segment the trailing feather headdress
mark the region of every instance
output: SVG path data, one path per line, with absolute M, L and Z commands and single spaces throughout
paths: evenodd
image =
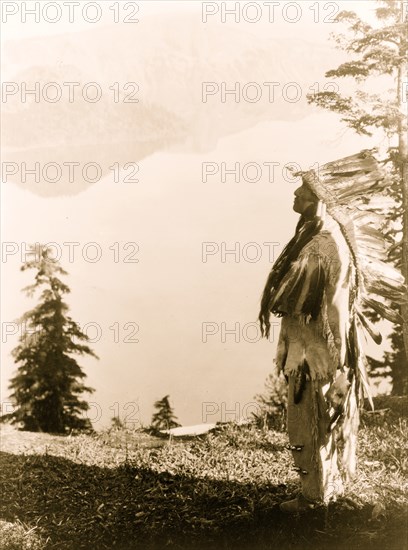
M 297 173 L 324 205 L 330 215 L 338 224 L 348 246 L 354 267 L 355 279 L 354 291 L 350 305 L 351 323 L 347 340 L 348 354 L 348 365 L 354 371 L 357 395 L 361 395 L 358 387 L 362 385 L 373 408 L 367 372 L 367 361 L 362 347 L 358 329 L 360 324 L 367 331 L 377 344 L 381 343 L 381 335 L 373 327 L 363 312 L 368 308 L 391 322 L 401 322 L 401 315 L 386 301 L 401 303 L 405 298 L 406 288 L 402 274 L 387 261 L 387 251 L 382 231 L 384 224 L 384 196 L 378 195 L 390 182 L 387 174 L 374 156 L 376 149 L 362 151 L 356 154 L 325 164 L 318 169 Z
M 399 303 L 405 300 L 406 288 L 402 274 L 388 262 L 385 240 L 382 230 L 384 226 L 384 197 L 378 194 L 390 183 L 387 174 L 375 157 L 374 150 L 365 150 L 353 155 L 325 164 L 318 169 L 297 173 L 325 206 L 330 216 L 337 222 L 349 248 L 351 259 L 354 265 L 355 283 L 350 304 L 350 323 L 347 340 L 347 361 L 351 386 L 347 394 L 343 407 L 342 419 L 340 423 L 343 442 L 342 462 L 347 476 L 353 477 L 355 470 L 355 454 L 358 426 L 358 409 L 362 402 L 363 387 L 373 409 L 374 408 L 367 373 L 367 361 L 362 347 L 358 327 L 363 326 L 377 343 L 381 343 L 381 335 L 375 331 L 362 311 L 369 307 L 382 317 L 392 322 L 401 322 L 401 317 L 388 301 Z
M 404 278 L 400 272 L 387 262 L 387 253 L 384 236 L 381 231 L 384 222 L 382 198 L 378 196 L 378 192 L 383 190 L 389 183 L 388 176 L 374 156 L 375 149 L 362 151 L 354 155 L 326 163 L 315 171 L 297 172 L 325 206 L 332 218 L 338 223 L 350 250 L 355 269 L 356 283 L 356 296 L 355 305 L 360 321 L 378 343 L 378 339 L 360 309 L 369 307 L 382 317 L 394 323 L 401 321 L 399 313 L 384 301 L 385 296 L 391 301 L 401 303 L 405 294 Z
M 295 235 L 285 248 L 275 263 L 269 275 L 262 298 L 259 318 L 262 334 L 268 337 L 270 326 L 269 316 L 271 312 L 280 316 L 287 310 L 281 299 L 283 291 L 290 287 L 289 299 L 295 304 L 303 281 L 302 276 L 307 266 L 301 264 L 294 269 L 293 278 L 288 271 L 294 266 L 300 251 L 321 229 L 325 210 L 338 225 L 348 246 L 353 264 L 355 277 L 350 305 L 352 317 L 357 316 L 358 320 L 368 332 L 378 345 L 381 341 L 381 336 L 373 327 L 362 311 L 370 309 L 382 317 L 394 323 L 402 321 L 400 315 L 387 301 L 401 303 L 405 298 L 405 289 L 404 280 L 400 272 L 387 261 L 387 249 L 382 231 L 385 223 L 384 214 L 384 204 L 388 200 L 379 194 L 390 183 L 388 175 L 374 156 L 375 149 L 362 151 L 357 154 L 326 163 L 316 170 L 295 172 L 318 198 L 320 207 L 313 218 L 300 218 Z M 302 312 L 314 318 L 313 313 L 320 308 L 318 296 L 315 292 L 316 308 L 305 303 Z
M 394 323 L 402 319 L 387 301 L 401 303 L 405 298 L 404 280 L 400 272 L 387 262 L 387 249 L 382 231 L 385 225 L 384 212 L 385 197 L 380 194 L 390 182 L 386 172 L 374 156 L 375 150 L 365 150 L 358 153 L 323 165 L 316 170 L 296 172 L 319 200 L 318 208 L 312 203 L 310 213 L 302 213 L 294 236 L 284 249 L 269 274 L 262 297 L 259 318 L 262 334 L 268 337 L 270 326 L 269 313 L 281 316 L 288 314 L 298 316 L 302 324 L 320 318 L 322 325 L 322 335 L 326 340 L 331 363 L 346 373 L 350 384 L 341 407 L 331 419 L 328 430 L 339 429 L 343 442 L 342 462 L 347 476 L 352 477 L 355 469 L 355 454 L 360 406 L 365 392 L 373 408 L 367 372 L 367 362 L 361 341 L 360 328 L 364 327 L 378 344 L 382 336 L 376 332 L 365 315 L 366 309 L 370 308 L 382 317 Z M 349 317 L 346 324 L 345 344 L 346 354 L 340 361 L 328 318 L 325 289 L 326 273 L 320 261 L 312 262 L 313 268 L 308 272 L 310 253 L 302 256 L 301 252 L 323 230 L 325 210 L 338 226 L 344 238 L 342 249 L 344 254 L 347 243 L 350 253 Z M 279 367 L 284 369 L 288 354 L 285 339 L 279 357 Z M 317 414 L 312 429 L 316 437 L 318 430 Z M 299 361 L 299 369 L 305 368 L 304 356 Z M 316 438 L 313 448 L 318 449 L 318 442 Z

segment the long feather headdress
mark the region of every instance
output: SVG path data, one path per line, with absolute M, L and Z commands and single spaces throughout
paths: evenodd
M 387 261 L 387 251 L 384 237 L 381 231 L 384 220 L 381 198 L 387 203 L 386 197 L 379 197 L 378 194 L 390 183 L 388 175 L 374 156 L 376 149 L 368 150 L 324 164 L 316 170 L 296 172 L 326 206 L 327 211 L 338 224 L 349 247 L 355 269 L 357 296 L 355 307 L 361 322 L 366 323 L 360 309 L 369 307 L 382 317 L 392 322 L 402 322 L 399 313 L 383 297 L 387 298 L 392 302 L 400 303 L 406 299 L 406 289 L 402 274 Z M 368 324 L 365 328 L 371 332 Z

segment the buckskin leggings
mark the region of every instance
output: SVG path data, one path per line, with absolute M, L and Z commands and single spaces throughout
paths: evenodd
M 289 376 L 288 399 L 288 426 L 289 440 L 296 468 L 300 476 L 302 493 L 305 498 L 310 501 L 326 503 L 330 500 L 335 498 L 343 493 L 343 486 L 337 463 L 337 450 L 333 432 L 328 434 L 329 416 L 328 409 L 324 397 L 329 385 L 320 381 L 306 381 L 297 404 L 294 399 L 296 376 Z

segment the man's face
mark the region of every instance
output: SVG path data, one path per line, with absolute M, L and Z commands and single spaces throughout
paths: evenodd
M 296 189 L 294 193 L 295 197 L 293 206 L 293 210 L 302 215 L 311 204 L 317 204 L 318 200 L 317 198 L 307 185 L 303 183 L 301 186 Z

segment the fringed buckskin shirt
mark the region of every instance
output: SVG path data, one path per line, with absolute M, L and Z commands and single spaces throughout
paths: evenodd
M 288 376 L 296 374 L 306 359 L 309 366 L 310 375 L 313 380 L 329 381 L 333 379 L 337 370 L 345 365 L 347 342 L 350 314 L 349 308 L 350 292 L 353 286 L 354 274 L 349 248 L 338 224 L 327 214 L 322 230 L 306 244 L 296 260 L 291 266 L 280 287 L 278 299 L 283 306 L 283 313 L 276 357 L 277 367 Z M 317 294 L 321 294 L 321 307 L 316 320 L 302 313 L 305 303 Z M 301 292 L 296 297 L 295 302 L 290 295 L 291 289 L 301 284 Z M 288 298 L 285 302 L 285 292 Z

